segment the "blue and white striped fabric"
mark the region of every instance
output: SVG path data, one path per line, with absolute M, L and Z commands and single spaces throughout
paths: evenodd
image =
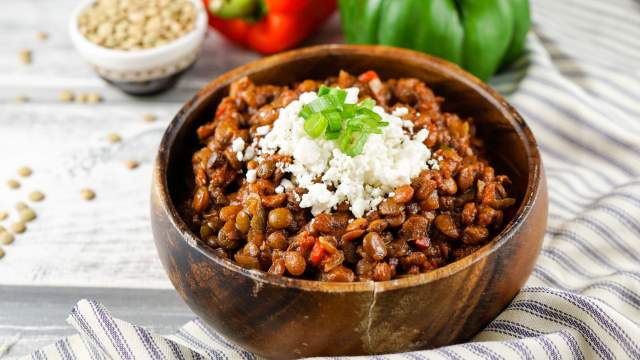
M 492 84 L 508 97 L 529 123 L 540 145 L 547 173 L 551 199 L 549 225 L 542 253 L 529 281 L 507 309 L 469 343 L 434 350 L 381 356 L 376 359 L 544 359 L 625 359 L 640 359 L 640 2 L 632 0 L 540 0 L 534 2 L 534 27 L 528 43 L 528 53 L 507 72 L 496 77 Z M 80 333 L 33 354 L 32 358 L 91 358 L 98 359 L 139 358 L 168 359 L 251 359 L 256 357 L 237 348 L 197 320 L 186 325 L 174 336 L 162 337 L 112 317 L 100 304 L 81 300 L 67 321 Z

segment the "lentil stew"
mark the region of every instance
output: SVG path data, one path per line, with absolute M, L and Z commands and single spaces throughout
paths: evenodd
M 199 127 L 196 134 L 202 146 L 192 156 L 193 184 L 192 197 L 184 209 L 194 230 L 219 256 L 236 262 L 246 268 L 257 269 L 280 275 L 324 281 L 382 281 L 431 271 L 469 255 L 490 241 L 502 228 L 516 208 L 509 177 L 495 172 L 488 160 L 482 139 L 478 139 L 473 119 L 441 110 L 445 99 L 439 97 L 423 82 L 414 78 L 389 79 L 384 81 L 371 71 L 355 76 L 341 70 L 338 75 L 322 81 L 306 80 L 289 86 L 257 85 L 245 77 L 231 84 L 229 95 L 220 102 L 212 120 Z M 238 138 L 244 144 L 255 144 L 266 134 L 260 130 L 273 125 L 282 109 L 306 92 L 317 91 L 322 86 L 358 89 L 358 100 L 372 99 L 386 111 L 412 123 L 413 133 L 426 129 L 428 134 L 422 143 L 431 151 L 431 158 L 437 161 L 406 183 L 387 193 L 376 208 L 356 218 L 350 210 L 350 204 L 344 200 L 329 211 L 313 214 L 310 208 L 301 206 L 300 199 L 308 190 L 296 185 L 296 179 L 282 167 L 291 162 L 291 157 L 274 154 L 247 157 L 237 151 Z

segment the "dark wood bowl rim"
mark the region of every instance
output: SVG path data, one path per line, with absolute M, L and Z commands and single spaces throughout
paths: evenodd
M 376 45 L 360 45 L 328 44 L 297 49 L 260 59 L 229 71 L 210 82 L 180 109 L 164 133 L 156 158 L 153 185 L 159 198 L 159 202 L 171 222 L 186 242 L 213 262 L 230 271 L 239 273 L 256 281 L 280 287 L 291 287 L 311 291 L 334 292 L 379 292 L 415 286 L 445 278 L 462 270 L 481 260 L 502 246 L 517 233 L 531 212 L 533 204 L 538 194 L 541 175 L 541 167 L 539 153 L 535 138 L 519 113 L 494 90 L 453 63 L 422 53 L 410 50 Z M 334 283 L 292 278 L 244 268 L 231 261 L 219 257 L 192 232 L 177 211 L 169 195 L 166 173 L 169 157 L 169 150 L 173 144 L 180 127 L 190 112 L 202 105 L 213 91 L 229 84 L 236 79 L 290 60 L 328 55 L 344 55 L 353 54 L 368 55 L 383 52 L 389 57 L 407 58 L 441 72 L 480 93 L 507 118 L 524 144 L 527 154 L 529 174 L 526 192 L 516 213 L 500 233 L 488 243 L 469 256 L 427 273 L 381 282 Z

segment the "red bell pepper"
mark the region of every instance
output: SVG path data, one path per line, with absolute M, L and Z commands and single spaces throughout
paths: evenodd
M 371 70 L 369 70 L 359 75 L 358 80 L 362 82 L 367 83 L 375 79 L 377 79 L 379 78 L 377 73 L 375 71 Z
M 320 262 L 324 256 L 325 251 L 324 249 L 318 240 L 317 239 L 310 254 L 310 261 L 312 265 L 317 266 Z
M 304 40 L 315 30 L 332 14 L 336 7 L 336 0 L 203 0 L 210 13 L 209 24 L 229 39 L 236 43 L 265 54 L 278 52 L 294 47 Z

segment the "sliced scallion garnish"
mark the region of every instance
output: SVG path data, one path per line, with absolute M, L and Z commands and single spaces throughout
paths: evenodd
M 305 132 L 312 138 L 317 138 L 323 135 L 326 140 L 336 140 L 341 151 L 350 156 L 355 156 L 361 154 L 370 134 L 382 134 L 381 128 L 388 125 L 380 116 L 372 110 L 375 105 L 374 99 L 366 99 L 358 104 L 346 104 L 347 91 L 340 89 L 323 86 L 318 90 L 318 98 L 303 107 L 299 115 L 305 120 L 304 127 Z
M 305 132 L 312 138 L 317 138 L 322 135 L 325 131 L 328 125 L 328 120 L 324 117 L 322 113 L 315 113 L 305 120 L 304 127 Z

